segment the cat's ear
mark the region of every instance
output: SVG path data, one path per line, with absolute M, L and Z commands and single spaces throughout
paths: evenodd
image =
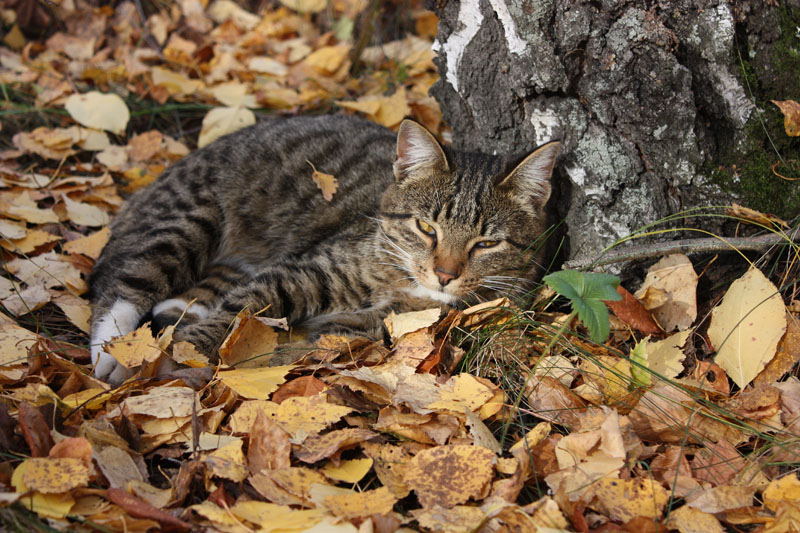
M 396 158 L 394 164 L 394 173 L 397 180 L 402 181 L 417 171 L 427 169 L 444 171 L 448 170 L 448 163 L 442 147 L 431 133 L 421 125 L 411 120 L 406 119 L 401 124 L 398 131 Z
M 551 194 L 551 176 L 560 148 L 560 142 L 554 141 L 542 146 L 529 155 L 505 178 L 497 184 L 498 190 L 507 190 L 520 197 L 524 203 L 538 209 L 544 206 Z

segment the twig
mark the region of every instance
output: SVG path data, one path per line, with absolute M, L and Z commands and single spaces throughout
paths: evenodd
M 604 255 L 597 259 L 581 257 L 565 262 L 562 268 L 569 269 L 583 269 L 589 267 L 595 267 L 628 261 L 646 259 L 674 253 L 709 253 L 730 251 L 735 250 L 764 251 L 775 245 L 786 244 L 800 245 L 800 224 L 786 235 L 776 234 L 770 234 L 754 237 L 742 237 L 719 239 L 712 238 L 686 239 L 642 245 L 629 246 Z

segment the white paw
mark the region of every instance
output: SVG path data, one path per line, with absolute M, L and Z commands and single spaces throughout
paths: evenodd
M 117 300 L 108 312 L 104 314 L 92 324 L 91 347 L 91 356 L 94 367 L 94 374 L 97 378 L 116 383 L 124 381 L 128 374 L 128 370 L 118 363 L 111 355 L 104 351 L 104 345 L 114 337 L 128 333 L 135 329 L 142 315 L 133 304 L 123 300 Z
M 209 314 L 209 309 L 203 305 L 195 302 L 191 304 L 180 298 L 170 298 L 155 305 L 152 310 L 152 314 L 155 316 L 165 312 L 176 311 L 183 314 L 184 310 L 188 314 L 193 315 L 198 319 L 205 319 Z

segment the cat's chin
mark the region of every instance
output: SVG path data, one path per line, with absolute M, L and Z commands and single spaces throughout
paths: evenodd
M 453 306 L 459 301 L 459 297 L 442 291 L 431 289 L 422 285 L 416 285 L 416 286 L 405 289 L 407 293 L 414 297 L 426 298 L 441 302 Z

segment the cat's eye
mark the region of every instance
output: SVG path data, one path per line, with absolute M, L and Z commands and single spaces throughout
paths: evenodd
M 417 219 L 416 223 L 419 230 L 425 234 L 431 237 L 436 237 L 436 231 L 431 225 L 426 222 L 422 220 Z
M 474 248 L 482 249 L 491 248 L 496 246 L 500 244 L 500 240 L 485 240 L 477 242 L 474 246 Z

